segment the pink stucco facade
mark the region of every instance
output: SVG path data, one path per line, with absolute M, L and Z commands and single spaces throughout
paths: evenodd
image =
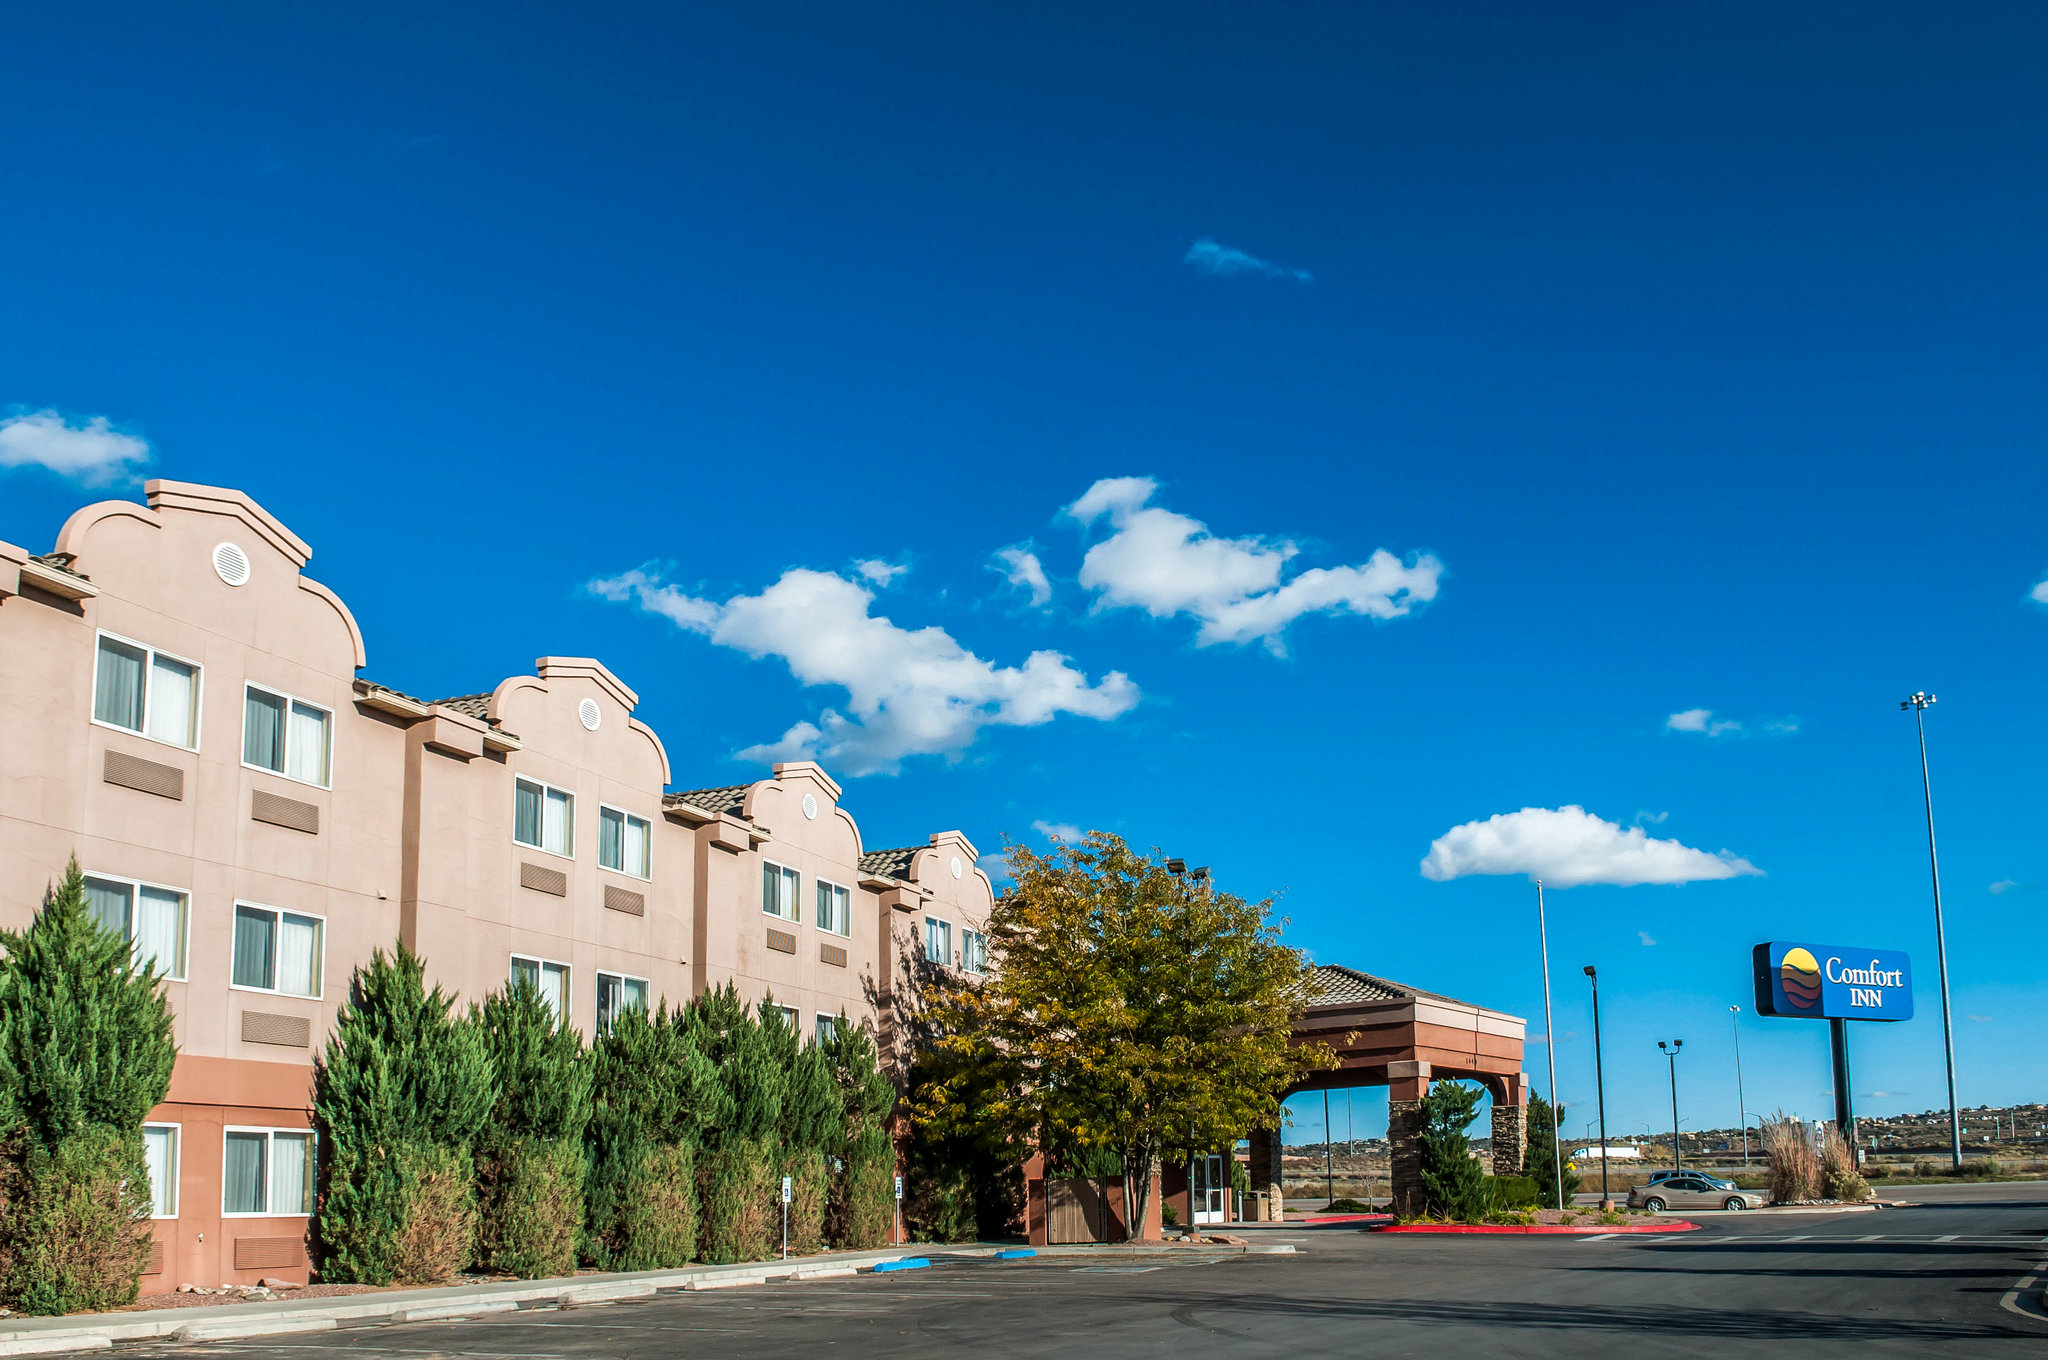
M 365 639 L 341 597 L 304 573 L 312 549 L 240 491 L 152 480 L 144 503 L 105 501 L 74 513 L 46 553 L 0 541 L 0 926 L 23 927 L 71 854 L 92 878 L 95 904 L 166 965 L 180 1059 L 151 1143 L 176 1187 L 155 1227 L 161 1253 L 144 1289 L 306 1275 L 300 1178 L 313 1057 L 329 1032 L 354 966 L 400 939 L 425 957 L 431 978 L 466 1003 L 504 985 L 515 966 L 541 977 L 586 1036 L 600 1025 L 600 1004 L 683 1003 L 705 988 L 732 982 L 750 1000 L 772 994 L 806 1035 L 837 1015 L 890 1032 L 891 1001 L 922 966 L 968 967 L 994 898 L 971 841 L 952 830 L 906 848 L 870 848 L 827 771 L 798 762 L 745 785 L 679 789 L 660 736 L 634 717 L 637 694 L 597 660 L 549 656 L 476 694 L 432 702 L 365 678 Z

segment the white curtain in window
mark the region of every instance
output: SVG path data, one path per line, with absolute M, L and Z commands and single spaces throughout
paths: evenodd
M 85 894 L 89 913 L 102 928 L 125 938 L 129 937 L 130 915 L 133 890 L 129 884 L 112 882 L 88 877 L 85 882 Z
M 252 688 L 246 691 L 245 711 L 244 760 L 247 764 L 281 773 L 284 769 L 285 729 L 285 701 L 281 698 Z
M 623 871 L 645 878 L 649 874 L 648 837 L 649 827 L 646 821 L 628 816 L 624 819 L 623 836 Z
M 540 813 L 541 789 L 522 780 L 515 784 L 515 842 L 537 847 L 540 843 Z
M 193 746 L 194 709 L 196 670 L 192 666 L 160 656 L 153 658 L 147 697 L 148 716 L 146 734 L 153 738 L 186 747 Z
M 270 1213 L 279 1215 L 311 1213 L 310 1135 L 278 1133 L 271 1136 Z
M 623 841 L 624 814 L 612 809 L 600 808 L 600 823 L 599 863 L 602 867 L 618 870 L 626 870 L 627 864 L 624 856 Z
M 279 917 L 276 988 L 280 992 L 303 996 L 317 996 L 320 953 L 320 923 L 311 919 L 284 914 Z
M 649 1001 L 647 980 L 626 978 L 621 980 L 622 984 L 621 988 L 620 1009 L 623 1010 L 637 1007 L 642 1010 L 648 1009 Z
M 266 1152 L 267 1136 L 262 1133 L 228 1132 L 225 1136 L 223 1209 L 229 1213 L 260 1213 L 266 1211 Z
M 176 1213 L 176 1129 L 151 1126 L 144 1129 L 145 1161 L 151 1188 L 152 1215 L 156 1217 L 173 1217 Z
M 297 702 L 291 705 L 289 740 L 287 744 L 288 764 L 284 772 L 290 778 L 312 784 L 324 786 L 327 782 L 327 749 L 328 715 L 322 711 Z
M 539 970 L 539 990 L 559 1019 L 567 1014 L 568 969 L 561 965 L 544 963 Z
M 134 956 L 138 966 L 153 962 L 160 977 L 183 977 L 184 894 L 161 888 L 143 887 L 140 892 L 134 924 Z
M 569 853 L 571 795 L 551 789 L 546 794 L 543 815 L 541 847 L 551 852 L 564 855 Z
M 107 638 L 100 638 L 94 712 L 97 720 L 139 732 L 144 726 L 143 696 L 145 651 Z

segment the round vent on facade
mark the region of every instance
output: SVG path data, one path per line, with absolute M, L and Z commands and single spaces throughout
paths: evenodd
M 580 702 L 578 712 L 581 723 L 587 730 L 594 731 L 598 729 L 602 717 L 600 707 L 593 699 L 585 698 Z
M 963 876 L 964 868 L 962 861 L 957 855 L 950 860 L 950 870 L 951 874 L 955 879 L 959 879 Z
M 238 587 L 247 583 L 251 574 L 250 562 L 245 553 L 238 545 L 230 542 L 222 542 L 215 547 L 212 554 L 213 567 L 222 581 L 231 586 Z
M 802 800 L 802 809 L 804 816 L 808 819 L 815 819 L 817 815 L 818 805 L 814 796 L 807 793 Z

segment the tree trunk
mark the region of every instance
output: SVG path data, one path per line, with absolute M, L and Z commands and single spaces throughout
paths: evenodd
M 1154 1156 L 1150 1149 L 1145 1149 L 1125 1156 L 1125 1188 L 1127 1241 L 1140 1242 L 1149 1213 L 1151 1200 L 1151 1185 Z

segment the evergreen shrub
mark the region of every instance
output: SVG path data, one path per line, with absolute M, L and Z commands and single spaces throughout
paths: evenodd
M 821 1047 L 840 1096 L 840 1123 L 828 1152 L 837 1164 L 830 1186 L 826 1228 L 827 1238 L 840 1249 L 869 1249 L 889 1243 L 895 1231 L 894 1178 L 897 1159 L 887 1124 L 897 1102 L 897 1091 L 880 1065 L 880 1056 L 872 1035 L 863 1027 L 851 1025 L 843 1013 Z
M 1531 1099 L 1528 1109 L 1526 1150 L 1523 1173 L 1534 1185 L 1542 1208 L 1569 1209 L 1582 1183 L 1582 1178 L 1567 1165 L 1562 1171 L 1563 1203 L 1558 1202 L 1558 1177 L 1555 1172 L 1558 1147 L 1553 1134 L 1554 1112 L 1551 1103 L 1539 1096 Z
M 498 1089 L 495 1106 L 477 1141 L 476 1160 L 478 1214 L 476 1257 L 479 1265 L 523 1278 L 549 1278 L 573 1272 L 584 1217 L 585 1137 L 591 1113 L 591 1069 L 577 1031 L 561 1022 L 548 1002 L 528 980 L 522 979 L 488 997 L 472 1014 L 488 1042 Z
M 1434 1083 L 1420 1106 L 1422 1127 L 1418 1137 L 1424 1216 L 1472 1224 L 1482 1221 L 1488 1209 L 1488 1177 L 1471 1154 L 1467 1131 L 1476 1115 L 1482 1088 L 1448 1080 Z
M 688 1037 L 710 1064 L 714 1076 L 709 1097 L 703 1104 L 702 1153 L 698 1164 L 701 1208 L 700 1243 L 703 1259 L 714 1264 L 766 1259 L 779 1237 L 779 1182 L 784 1103 L 791 1076 L 785 1059 L 787 1026 L 770 998 L 750 1008 L 730 983 L 697 996 L 686 1011 Z
M 623 1012 L 593 1045 L 590 1057 L 592 1104 L 585 1137 L 584 1228 L 581 1253 L 585 1262 L 601 1270 L 638 1270 L 679 1267 L 696 1255 L 700 1233 L 698 1142 L 705 1122 L 722 1109 L 723 1093 L 684 1012 L 671 1012 L 665 1004 L 655 1015 L 636 1007 Z

